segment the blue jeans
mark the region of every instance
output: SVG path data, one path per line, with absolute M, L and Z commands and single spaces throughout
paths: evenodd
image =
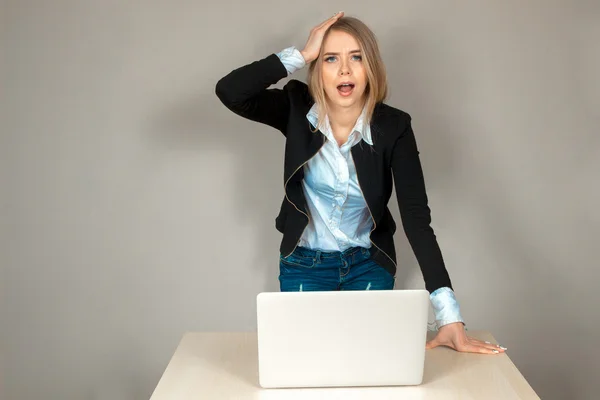
M 358 247 L 351 248 L 341 252 L 337 251 L 331 252 L 317 251 L 298 246 L 292 254 L 286 257 L 280 256 L 280 273 L 279 278 L 281 291 L 325 291 L 348 290 L 390 290 L 394 288 L 395 278 L 386 270 L 370 258 L 370 249 Z

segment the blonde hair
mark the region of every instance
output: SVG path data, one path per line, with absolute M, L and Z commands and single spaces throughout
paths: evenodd
M 322 78 L 322 67 L 324 46 L 327 38 L 332 31 L 341 31 L 349 34 L 355 38 L 359 45 L 362 55 L 362 60 L 367 76 L 367 83 L 364 95 L 366 96 L 365 106 L 366 110 L 366 118 L 365 123 L 370 124 L 376 104 L 385 100 L 388 93 L 386 70 L 380 53 L 378 43 L 375 35 L 367 25 L 355 17 L 341 17 L 325 33 L 318 58 L 310 63 L 307 76 L 309 92 L 316 103 L 319 117 L 316 130 L 324 123 L 327 107 Z

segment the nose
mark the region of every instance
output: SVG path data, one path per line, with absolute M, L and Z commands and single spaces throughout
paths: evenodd
M 340 71 L 339 72 L 341 76 L 348 75 L 352 74 L 349 66 L 347 62 L 342 62 L 340 67 Z

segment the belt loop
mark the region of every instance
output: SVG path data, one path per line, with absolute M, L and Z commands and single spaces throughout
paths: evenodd
M 320 250 L 316 250 L 316 252 L 315 259 L 317 263 L 320 263 L 321 261 L 321 252 Z

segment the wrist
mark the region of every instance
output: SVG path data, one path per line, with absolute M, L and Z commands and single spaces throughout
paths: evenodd
M 307 64 L 313 61 L 314 60 L 309 59 L 309 58 L 305 51 L 303 50 L 301 50 L 300 53 L 304 59 L 306 64 Z
M 288 73 L 288 76 L 292 74 L 296 71 L 304 67 L 306 64 L 304 57 L 301 53 L 300 50 L 293 46 L 284 49 L 277 53 L 276 54 L 279 58 L 282 63 L 285 67 Z

